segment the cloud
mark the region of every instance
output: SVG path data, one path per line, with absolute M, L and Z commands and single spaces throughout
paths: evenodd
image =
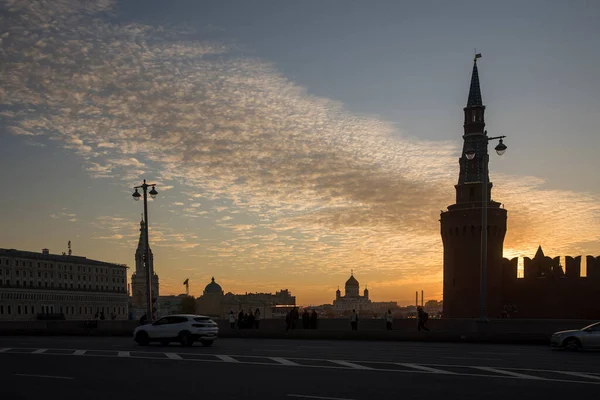
M 117 12 L 112 2 L 49 1 L 5 2 L 0 60 L 0 102 L 7 110 L 0 117 L 14 134 L 51 138 L 79 155 L 86 163 L 86 170 L 91 176 L 137 182 L 144 173 L 152 173 L 165 182 L 177 182 L 191 202 L 201 198 L 213 213 L 241 213 L 251 223 L 219 224 L 231 237 L 202 244 L 195 233 L 180 234 L 177 225 L 152 225 L 155 245 L 187 250 L 202 249 L 208 263 L 230 265 L 235 271 L 278 269 L 297 277 L 315 273 L 325 277 L 359 266 L 378 281 L 406 282 L 424 275 L 440 281 L 442 261 L 438 211 L 453 202 L 453 187 L 457 178 L 460 135 L 452 142 L 435 142 L 406 138 L 389 122 L 348 112 L 342 104 L 312 95 L 283 76 L 266 61 L 241 57 L 226 44 L 191 40 L 176 30 L 140 24 L 111 23 L 110 13 Z M 539 242 L 556 252 L 599 251 L 600 225 L 589 223 L 600 218 L 599 199 L 596 195 L 545 189 L 542 181 L 529 177 L 493 174 L 495 198 L 503 202 L 509 211 L 509 232 L 506 239 L 507 254 L 532 252 Z M 136 246 L 137 222 L 107 217 L 95 221 L 99 239 L 118 241 L 118 245 Z M 211 217 L 196 201 L 182 210 L 186 218 Z M 185 206 L 178 200 L 173 206 Z

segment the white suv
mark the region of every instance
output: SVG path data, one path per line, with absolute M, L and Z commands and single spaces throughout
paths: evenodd
M 194 341 L 198 341 L 205 346 L 210 346 L 218 336 L 218 325 L 210 317 L 197 315 L 180 314 L 182 315 L 172 315 L 161 318 L 153 323 L 140 326 L 135 329 L 133 333 L 134 340 L 140 345 L 146 345 L 151 342 L 159 342 L 163 345 L 167 345 L 171 342 L 176 341 L 180 342 L 184 346 L 191 346 Z

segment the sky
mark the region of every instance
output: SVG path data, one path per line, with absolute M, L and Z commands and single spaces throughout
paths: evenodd
M 463 108 L 466 104 L 474 51 L 483 53 L 478 65 L 489 136 L 506 135 L 507 152 L 502 156 L 490 155 L 490 177 L 494 185 L 492 197 L 508 209 L 508 228 L 504 250 L 505 257 L 532 257 L 540 244 L 548 256 L 600 255 L 600 188 L 598 184 L 600 133 L 596 125 L 600 108 L 599 2 L 593 1 L 319 1 L 162 1 L 0 0 L 0 247 L 62 254 L 71 240 L 74 255 L 129 265 L 132 273 L 143 204 L 131 200 L 132 188 L 144 179 L 157 184 L 158 197 L 149 203 L 150 238 L 162 295 L 183 293 L 183 281 L 189 277 L 191 294 L 198 296 L 213 275 L 226 292 L 270 292 L 288 287 L 302 305 L 330 303 L 353 270 L 363 289 L 367 284 L 372 300 L 412 303 L 416 290 L 424 290 L 426 299 L 442 299 L 442 248 L 438 214 L 454 201 L 462 142 Z

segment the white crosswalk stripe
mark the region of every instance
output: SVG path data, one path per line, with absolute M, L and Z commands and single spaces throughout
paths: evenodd
M 295 362 L 284 358 L 276 357 L 269 357 L 270 359 L 283 365 L 294 366 L 299 366 L 301 365 Z
M 238 363 L 239 361 L 230 356 L 226 355 L 214 355 L 217 357 L 221 360 L 225 362 L 232 363 Z
M 410 363 L 397 363 L 397 365 L 398 365 L 419 370 L 432 373 L 441 374 L 455 375 L 457 374 L 453 372 L 440 369 L 421 365 Z
M 341 360 L 330 360 L 331 362 L 344 366 L 355 369 L 365 370 L 369 370 L 373 369 L 373 368 L 365 366 L 350 362 Z
M 472 368 L 489 372 L 511 376 L 526 379 L 545 380 L 545 378 L 540 377 L 536 376 L 509 371 L 502 369 L 488 367 L 482 366 L 473 366 Z

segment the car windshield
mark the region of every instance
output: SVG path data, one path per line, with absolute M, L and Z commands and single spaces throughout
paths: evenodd
M 600 329 L 600 322 L 598 322 L 593 324 L 592 324 L 585 327 L 580 330 L 584 331 L 588 329 L 591 329 L 596 330 Z

